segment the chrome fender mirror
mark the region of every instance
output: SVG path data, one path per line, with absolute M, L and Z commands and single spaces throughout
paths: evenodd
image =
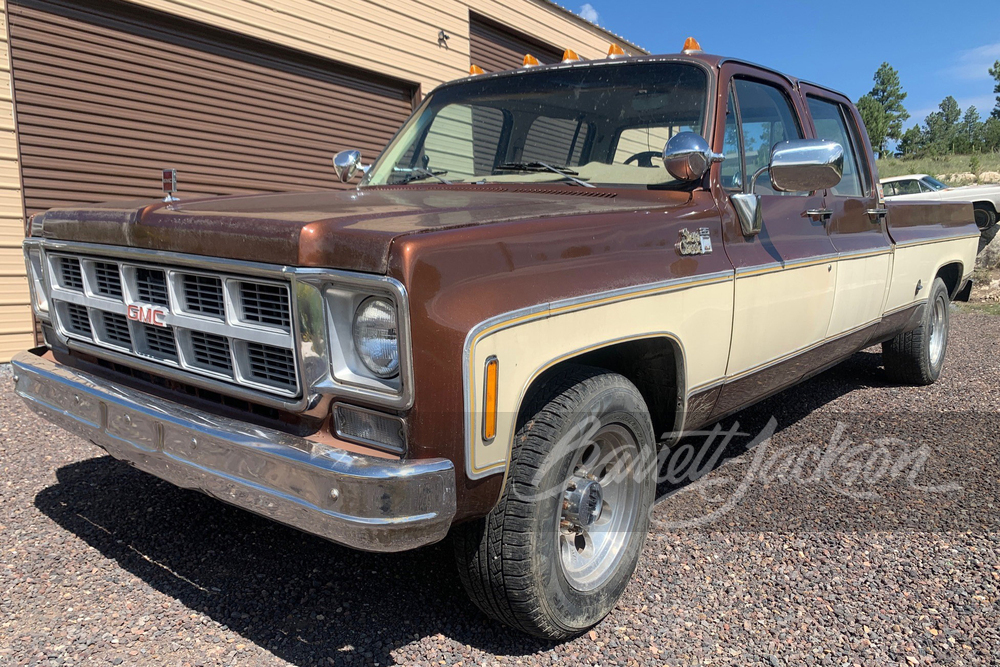
M 706 140 L 698 134 L 691 132 L 682 132 L 673 136 L 666 142 L 662 156 L 664 165 L 672 177 L 684 182 L 690 182 L 700 180 L 710 168 L 713 163 L 722 161 L 725 156 L 712 152 Z
M 759 177 L 768 171 L 772 189 L 785 192 L 809 192 L 833 187 L 840 183 L 843 173 L 844 150 L 840 144 L 823 140 L 801 139 L 780 142 L 774 145 L 769 156 L 769 164 L 752 175 L 749 182 L 748 192 L 732 195 L 731 200 L 737 213 L 744 235 L 751 236 L 760 232 L 762 227 L 762 213 L 760 207 L 760 196 L 754 192 Z
M 844 161 L 844 149 L 839 143 L 822 140 L 804 139 L 780 142 L 774 145 L 770 155 L 769 168 L 771 184 L 774 189 L 787 192 L 808 192 L 835 187 L 842 180 Z
M 361 164 L 361 153 L 357 150 L 346 150 L 337 153 L 333 159 L 334 169 L 339 179 L 343 182 L 349 182 L 355 175 L 359 167 L 363 172 L 367 172 L 369 166 Z

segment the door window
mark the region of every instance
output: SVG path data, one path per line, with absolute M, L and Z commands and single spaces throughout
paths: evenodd
M 783 91 L 774 85 L 747 79 L 735 79 L 735 89 L 740 115 L 740 120 L 747 174 L 750 175 L 768 166 L 771 152 L 774 145 L 783 141 L 804 138 L 790 101 Z M 771 188 L 768 175 L 766 171 L 756 180 L 759 194 L 803 194 L 778 192 Z
M 743 190 L 743 166 L 740 145 L 740 136 L 735 96 L 732 88 L 730 88 L 724 133 L 723 153 L 725 158 L 721 165 L 721 177 L 723 187 L 729 190 Z
M 844 151 L 844 166 L 842 179 L 838 185 L 830 189 L 830 193 L 837 196 L 856 197 L 864 196 L 858 157 L 860 154 L 852 137 L 843 105 L 807 95 L 808 105 L 812 116 L 818 138 L 840 144 Z

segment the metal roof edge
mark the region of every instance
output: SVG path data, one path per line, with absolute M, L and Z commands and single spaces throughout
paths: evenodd
M 568 16 L 573 20 L 582 24 L 589 28 L 595 29 L 637 51 L 639 55 L 649 55 L 649 51 L 625 38 L 599 25 L 584 18 L 578 14 L 552 0 L 537 0 L 542 4 L 547 5 Z

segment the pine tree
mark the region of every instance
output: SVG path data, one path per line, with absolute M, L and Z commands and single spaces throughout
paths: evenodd
M 858 100 L 857 107 L 867 131 L 873 149 L 880 157 L 886 155 L 886 148 L 888 125 L 888 119 L 884 107 L 868 93 Z
M 991 118 L 1000 119 L 1000 60 L 996 60 L 994 64 L 988 71 L 989 73 L 996 81 L 993 92 L 997 94 L 996 100 L 996 104 L 991 114 Z
M 898 140 L 902 137 L 903 129 L 903 123 L 910 117 L 903 105 L 903 101 L 907 97 L 907 93 L 903 92 L 898 72 L 886 62 L 883 62 L 874 75 L 874 85 L 869 94 L 873 99 L 881 104 L 885 111 L 887 122 L 886 138 Z

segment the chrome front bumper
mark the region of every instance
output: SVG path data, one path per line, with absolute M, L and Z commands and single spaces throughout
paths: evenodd
M 180 487 L 199 490 L 215 498 L 341 544 L 366 551 L 402 551 L 439 541 L 446 535 L 456 510 L 454 468 L 448 459 L 432 459 L 408 461 L 367 456 L 183 406 L 47 360 L 31 352 L 21 352 L 12 359 L 16 393 L 38 414 L 71 432 L 97 444 L 114 457 Z

